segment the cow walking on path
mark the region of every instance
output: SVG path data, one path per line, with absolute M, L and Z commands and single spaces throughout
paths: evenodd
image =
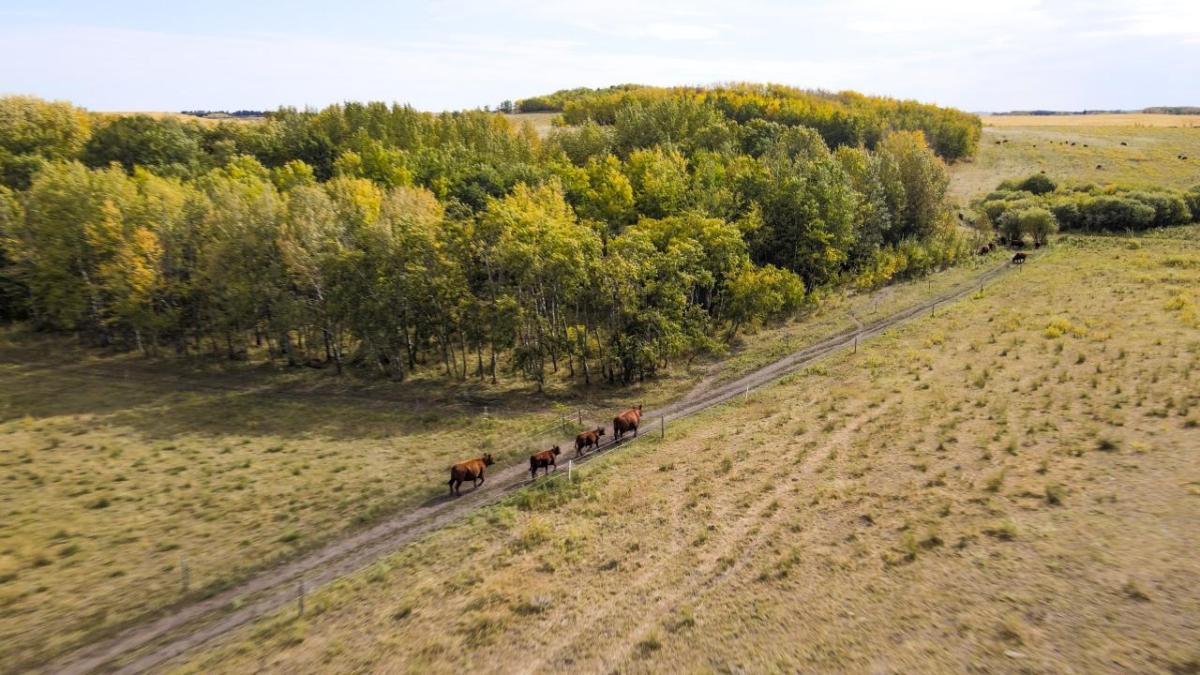
M 476 488 L 484 482 L 484 469 L 494 463 L 492 455 L 488 453 L 478 458 L 459 462 L 451 467 L 451 476 L 449 481 L 450 495 L 461 495 L 460 488 L 463 482 L 470 479 Z
M 1018 252 L 1013 256 L 1012 260 L 1012 264 L 1023 264 L 1027 258 L 1027 254 L 1023 252 Z
M 543 469 L 544 473 L 548 475 L 551 465 L 557 471 L 556 458 L 561 452 L 559 446 L 555 446 L 549 450 L 539 452 L 530 456 L 530 466 L 531 480 L 536 478 L 538 469 Z
M 576 456 L 580 456 L 585 449 L 599 449 L 600 439 L 605 433 L 605 427 L 599 427 L 594 430 L 582 432 L 577 435 L 575 442 L 576 452 Z
M 622 413 L 613 419 L 614 439 L 617 441 L 621 440 L 625 433 L 632 431 L 636 439 L 638 432 L 638 428 L 642 414 L 642 405 L 640 404 Z

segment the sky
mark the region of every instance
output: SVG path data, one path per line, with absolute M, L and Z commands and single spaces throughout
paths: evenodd
M 987 0 L 730 0 L 563 2 L 544 0 L 449 0 L 434 2 L 363 0 L 210 0 L 188 3 L 153 0 L 0 0 L 0 92 L 69 100 L 93 110 L 112 111 L 273 109 L 281 105 L 320 106 L 347 100 L 399 101 L 426 110 L 474 108 L 566 88 L 634 82 L 657 85 L 701 85 L 732 81 L 764 82 L 910 98 L 979 112 L 1021 109 L 1134 109 L 1155 105 L 1200 105 L 1200 0 Z

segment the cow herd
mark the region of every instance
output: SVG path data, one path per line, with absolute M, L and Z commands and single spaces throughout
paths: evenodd
M 495 462 L 490 453 L 486 453 L 480 457 L 456 463 L 451 467 L 449 485 L 451 497 L 460 495 L 460 484 L 470 480 L 475 488 L 484 483 L 484 470 Z M 632 432 L 636 438 L 642 415 L 642 405 L 640 404 L 617 415 L 612 422 L 614 442 L 619 442 L 626 434 Z M 549 474 L 551 467 L 557 469 L 556 461 L 562 449 L 556 444 L 550 449 L 532 454 L 529 458 L 531 480 L 536 478 L 538 470 L 542 470 L 544 475 Z M 606 432 L 605 427 L 601 426 L 593 430 L 585 431 L 578 434 L 575 441 L 576 457 L 584 455 L 591 450 L 599 450 L 601 441 Z

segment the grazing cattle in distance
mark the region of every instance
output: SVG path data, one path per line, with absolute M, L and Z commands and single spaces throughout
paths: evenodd
M 1123 141 L 1119 143 L 1121 144 L 1119 145 L 1123 146 L 1127 146 L 1127 143 L 1124 141 Z
M 460 495 L 460 488 L 462 483 L 470 479 L 473 483 L 473 487 L 477 487 L 484 482 L 484 467 L 491 466 L 494 462 L 492 455 L 488 453 L 478 458 L 463 461 L 451 466 L 451 476 L 449 482 L 451 495 Z
M 1013 256 L 1012 261 L 1013 264 L 1022 264 L 1026 261 L 1027 255 L 1023 252 L 1018 252 Z
M 552 465 L 557 470 L 556 458 L 561 452 L 559 446 L 555 446 L 549 450 L 538 452 L 530 456 L 530 466 L 531 480 L 537 477 L 537 469 L 544 469 L 545 474 L 548 474 Z
M 1101 164 L 1097 164 L 1095 168 L 1099 170 L 1099 169 L 1103 169 L 1103 165 Z
M 990 245 L 982 245 L 978 251 L 978 255 L 983 256 L 988 254 L 991 250 Z
M 601 436 L 605 435 L 605 427 L 599 427 L 594 430 L 583 432 L 577 435 L 575 442 L 576 452 L 576 456 L 583 454 L 583 450 L 587 448 L 593 448 L 598 450 Z
M 640 405 L 623 412 L 613 419 L 614 439 L 618 441 L 622 438 L 625 433 L 632 431 L 637 438 L 638 428 L 642 414 L 642 405 Z

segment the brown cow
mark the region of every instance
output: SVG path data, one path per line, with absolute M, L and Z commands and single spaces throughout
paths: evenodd
M 642 405 L 641 404 L 620 414 L 613 419 L 614 437 L 615 441 L 619 441 L 625 433 L 632 431 L 636 439 L 638 432 L 638 428 L 642 414 Z
M 460 485 L 467 480 L 472 480 L 474 488 L 484 483 L 484 469 L 494 463 L 492 455 L 488 453 L 481 457 L 460 462 L 451 467 L 451 476 L 449 482 L 451 495 L 460 495 Z
M 552 449 L 536 453 L 530 456 L 530 464 L 531 480 L 535 478 L 539 468 L 544 470 L 546 475 L 550 471 L 549 467 L 553 466 L 557 471 L 556 458 L 561 452 L 559 446 L 554 446 Z
M 1013 264 L 1022 264 L 1026 261 L 1027 255 L 1023 252 L 1018 252 L 1013 256 L 1012 261 Z
M 575 441 L 576 451 L 576 456 L 583 454 L 583 450 L 589 448 L 599 449 L 600 439 L 605 433 L 605 428 L 601 426 L 591 431 L 586 431 L 578 434 Z

